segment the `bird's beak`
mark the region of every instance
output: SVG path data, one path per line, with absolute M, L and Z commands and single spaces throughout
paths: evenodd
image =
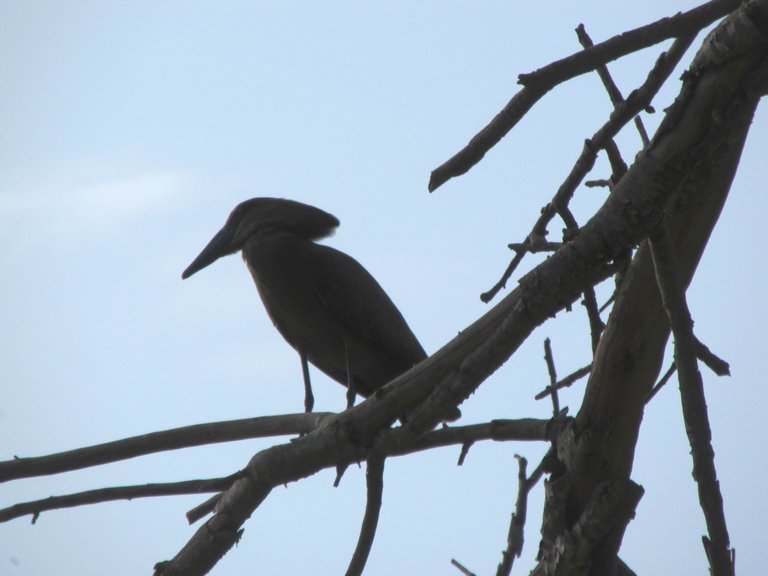
M 208 266 L 221 257 L 228 255 L 236 251 L 233 245 L 235 227 L 227 225 L 225 225 L 211 240 L 202 251 L 184 271 L 182 274 L 182 279 L 186 279 L 195 273 Z

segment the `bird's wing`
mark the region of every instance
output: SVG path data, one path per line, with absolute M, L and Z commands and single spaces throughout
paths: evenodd
M 400 312 L 380 285 L 366 269 L 352 257 L 329 246 L 315 244 L 312 251 L 311 270 L 317 282 L 318 290 L 317 297 L 327 309 L 330 316 L 337 320 L 352 340 L 353 346 L 356 341 L 377 349 L 395 361 L 402 363 L 406 369 L 425 358 L 426 354 Z

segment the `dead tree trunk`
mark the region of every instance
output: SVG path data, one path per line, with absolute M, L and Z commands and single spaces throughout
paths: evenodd
M 659 289 L 649 244 L 645 241 L 636 254 L 617 292 L 615 305 L 597 349 L 583 404 L 572 427 L 565 430 L 559 438 L 559 457 L 564 469 L 549 479 L 538 574 L 617 574 L 621 565 L 616 556 L 624 530 L 643 491 L 630 480 L 635 450 L 646 398 L 658 376 L 670 330 Z M 758 100 L 766 90 L 768 62 L 764 31 L 768 21 L 765 4 L 751 3 L 734 13 L 708 36 L 685 77 L 683 88 L 651 143 L 617 186 L 617 190 L 659 188 L 667 190 L 661 227 L 668 231 L 677 255 L 677 275 L 683 285 L 688 286 L 729 191 Z M 721 558 L 730 554 L 726 531 L 717 544 L 721 550 L 709 554 L 713 574 L 733 574 L 733 566 Z

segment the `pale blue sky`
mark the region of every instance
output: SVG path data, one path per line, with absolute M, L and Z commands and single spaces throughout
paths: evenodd
M 240 201 L 257 195 L 290 197 L 316 205 L 340 217 L 341 227 L 329 243 L 355 256 L 381 281 L 430 353 L 489 308 L 478 299 L 508 264 L 507 242 L 521 241 L 581 150 L 582 142 L 602 124 L 611 107 L 595 75 L 582 77 L 550 93 L 472 172 L 428 195 L 428 173 L 464 145 L 516 92 L 516 76 L 579 49 L 573 29 L 582 21 L 595 41 L 698 4 L 694 2 L 548 2 L 531 7 L 517 2 L 49 2 L 0 0 L 0 383 L 0 459 L 52 452 L 188 424 L 302 410 L 299 358 L 270 325 L 241 259 L 228 257 L 183 283 L 179 275 Z M 764 478 L 762 408 L 768 400 L 761 362 L 765 353 L 766 273 L 761 237 L 768 213 L 765 191 L 768 123 L 764 103 L 753 126 L 736 183 L 689 294 L 698 337 L 731 362 L 733 377 L 721 380 L 704 371 L 720 477 L 740 574 L 758 574 L 763 567 Z M 476 445 L 461 469 L 456 448 L 388 461 L 381 524 L 366 574 L 451 574 L 453 556 L 479 574 L 491 574 L 500 559 L 516 494 L 516 452 L 536 463 L 545 447 L 517 444 Z M 115 503 L 43 514 L 34 527 L 25 519 L 0 525 L 0 576 L 66 576 L 85 573 L 140 574 L 175 554 L 193 533 L 183 515 L 202 498 L 179 497 Z M 220 564 L 215 574 L 339 574 L 347 567 L 364 505 L 364 469 L 350 469 L 336 490 L 331 471 L 274 492 L 246 525 L 243 541 Z M 622 556 L 637 573 L 703 574 L 707 569 L 699 540 L 705 528 L 697 500 L 675 383 L 648 408 L 633 478 L 647 490 L 627 533 Z M 541 342 L 550 336 L 561 376 L 589 362 L 588 324 L 580 306 L 542 329 L 462 407 L 467 424 L 500 417 L 549 416 L 550 405 L 532 399 L 547 381 Z M 79 472 L 0 485 L 1 505 L 97 487 L 225 475 L 243 466 L 263 441 L 169 453 Z M 642 81 L 660 48 L 652 49 L 611 67 L 625 94 Z M 515 573 L 527 573 L 537 552 L 542 486 L 531 494 L 525 553 Z M 344 403 L 343 389 L 313 371 L 318 410 L 338 410 Z M 580 190 L 573 205 L 582 223 L 603 200 L 604 191 Z M 654 103 L 660 113 L 679 89 L 678 72 Z M 640 139 L 629 129 L 619 139 L 630 162 Z M 561 398 L 576 413 L 583 384 Z M 593 177 L 607 176 L 602 160 Z M 645 119 L 651 131 L 659 117 Z

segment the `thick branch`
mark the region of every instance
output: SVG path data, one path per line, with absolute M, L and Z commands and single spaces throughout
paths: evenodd
M 681 94 L 668 111 L 650 146 L 639 155 L 636 163 L 616 187 L 616 192 L 632 185 L 632 181 L 649 166 L 641 167 L 647 158 L 664 164 L 654 178 L 676 188 L 675 200 L 669 203 L 663 221 L 678 252 L 679 285 L 688 286 L 731 186 L 748 130 L 768 73 L 766 26 L 767 1 L 748 2 L 709 34 L 685 78 Z M 599 345 L 585 397 L 569 440 L 561 437 L 560 456 L 567 471 L 558 478 L 553 497 L 548 494 L 545 516 L 564 520 L 554 528 L 573 526 L 602 481 L 627 480 L 632 472 L 634 452 L 646 398 L 659 373 L 670 328 L 660 299 L 649 248 L 640 247 L 618 290 L 612 313 Z M 598 560 L 607 563 L 614 561 L 623 534 L 618 532 L 610 536 Z M 751 21 L 755 15 L 764 17 L 761 24 Z M 545 535 L 550 541 L 558 537 L 556 532 Z
M 578 520 L 571 529 L 559 536 L 556 541 L 549 544 L 554 551 L 550 550 L 543 555 L 543 560 L 532 574 L 538 576 L 553 574 L 560 576 L 577 576 L 588 573 L 594 562 L 597 550 L 601 549 L 614 531 L 623 529 L 634 516 L 636 507 L 644 492 L 642 488 L 630 480 L 619 482 L 603 482 L 596 488 Z M 596 574 L 614 574 L 619 560 L 613 557 L 613 566 L 606 565 Z

